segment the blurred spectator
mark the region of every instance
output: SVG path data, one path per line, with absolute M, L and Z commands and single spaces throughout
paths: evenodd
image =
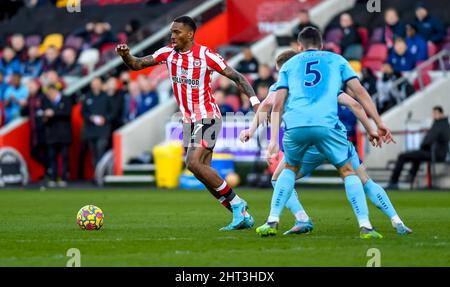
M 344 125 L 347 131 L 347 137 L 352 143 L 356 145 L 356 129 L 357 119 L 356 117 L 351 110 L 347 107 L 342 105 L 338 105 L 338 115 L 339 119 Z
M 82 74 L 82 66 L 78 63 L 76 62 L 77 56 L 77 52 L 72 48 L 65 48 L 62 53 L 62 61 L 60 70 L 59 74 L 62 76 L 81 76 Z
M 141 95 L 140 100 L 138 105 L 137 116 L 139 116 L 152 109 L 156 106 L 157 106 L 159 102 L 159 98 L 158 94 L 156 90 L 156 84 L 152 82 L 151 81 L 148 77 L 141 75 L 138 78 L 138 82 L 140 87 L 141 93 Z
M 6 89 L 4 96 L 4 101 L 6 117 L 6 121 L 7 123 L 20 116 L 20 111 L 22 107 L 26 106 L 27 102 L 28 92 L 28 88 L 21 83 L 21 73 L 13 73 L 11 81 L 11 85 Z
M 16 58 L 20 61 L 22 62 L 26 60 L 27 56 L 27 50 L 25 46 L 25 39 L 23 35 L 21 34 L 15 34 L 13 35 L 12 35 L 10 40 L 11 42 L 11 46 L 14 50 L 16 54 Z
M 257 92 L 258 88 L 258 86 L 262 85 L 268 87 L 274 83 L 275 81 L 272 74 L 272 69 L 266 64 L 261 64 L 259 65 L 258 74 L 258 78 L 254 81 L 252 86 L 253 86 L 254 91 Z
M 53 85 L 49 85 L 47 88 L 47 95 L 44 99 L 43 104 L 44 116 L 44 120 L 46 140 L 48 148 L 49 164 L 50 179 L 48 183 L 49 187 L 53 187 L 58 184 L 61 187 L 66 186 L 69 172 L 69 147 L 72 141 L 71 119 L 72 105 L 72 100 L 68 97 L 63 96 L 57 86 Z M 62 169 L 61 180 L 57 182 L 58 176 L 58 158 L 61 154 L 62 162 Z
M 218 89 L 224 92 L 225 96 L 230 95 L 237 95 L 240 93 L 239 90 L 235 84 L 229 79 L 227 77 L 221 76 L 219 79 L 219 84 L 217 89 Z
M 140 21 L 136 19 L 133 19 L 125 25 L 125 31 L 124 31 L 128 38 L 128 39 L 134 35 L 132 34 L 134 34 L 140 29 L 141 25 Z
M 236 70 L 240 72 L 246 74 L 257 73 L 259 64 L 255 57 L 254 56 L 250 48 L 251 47 L 245 47 L 243 50 L 244 59 L 239 62 L 236 68 Z
M 122 71 L 119 76 L 119 80 L 121 84 L 120 91 L 125 94 L 128 92 L 128 84 L 130 81 L 130 76 L 128 71 Z
M 410 71 L 414 69 L 416 65 L 416 59 L 414 55 L 409 51 L 406 43 L 403 38 L 399 37 L 395 39 L 394 47 L 389 54 L 388 62 L 392 67 L 395 72 L 399 72 Z
M 385 62 L 382 67 L 382 74 L 381 78 L 377 82 L 377 86 L 378 96 L 376 100 L 377 107 L 380 113 L 383 113 L 396 104 L 395 100 L 391 93 L 392 87 L 394 82 L 401 77 L 401 73 L 395 73 L 391 65 Z
M 298 18 L 299 24 L 293 29 L 292 36 L 295 41 L 297 41 L 298 34 L 306 27 L 311 26 L 320 30 L 317 25 L 313 24 L 310 19 L 309 11 L 305 9 L 301 9 L 298 13 Z
M 0 70 L 2 70 L 6 79 L 7 80 L 11 74 L 19 72 L 21 67 L 20 66 L 20 62 L 16 57 L 16 53 L 11 47 L 7 46 L 3 49 L 2 59 L 1 57 L 0 62 Z
M 248 96 L 242 93 L 241 94 L 240 98 L 241 100 L 241 105 L 239 111 L 245 114 L 246 114 L 251 111 L 253 111 L 253 109 L 252 107 L 249 99 Z
M 406 29 L 404 24 L 400 22 L 398 13 L 395 8 L 390 8 L 385 11 L 384 16 L 385 24 L 383 28 L 383 40 L 386 44 L 389 50 L 394 46 L 394 41 L 396 37 L 400 37 L 405 38 L 406 36 Z
M 269 87 L 271 86 L 263 85 L 259 85 L 257 86 L 256 95 L 260 101 L 263 101 L 267 96 L 269 92 Z
M 128 83 L 128 92 L 125 96 L 124 118 L 124 122 L 126 123 L 133 120 L 137 117 L 138 113 L 138 106 L 140 101 L 141 93 L 139 86 L 139 85 L 136 81 L 132 81 Z
M 414 24 L 417 26 L 418 34 L 422 36 L 426 41 L 430 41 L 436 44 L 442 42 L 445 36 L 445 29 L 441 21 L 437 18 L 429 14 L 425 3 L 421 1 L 416 7 L 415 14 L 416 12 L 416 18 Z
M 117 78 L 111 77 L 106 81 L 104 90 L 108 97 L 111 103 L 112 110 L 111 111 L 111 126 L 112 132 L 119 128 L 123 125 L 123 120 L 122 116 L 124 112 L 124 94 L 118 90 L 118 83 Z
M 373 69 L 367 68 L 369 67 L 364 67 L 362 70 L 362 75 L 361 84 L 363 85 L 370 95 L 373 95 L 377 93 L 377 78 L 374 74 L 372 70 Z
M 100 49 L 103 44 L 110 43 L 114 43 L 118 41 L 111 31 L 111 25 L 103 20 L 98 20 L 94 22 L 87 23 L 85 27 L 78 30 L 73 33 L 74 36 L 82 37 L 87 47 L 84 48 L 93 48 Z
M 60 53 L 57 47 L 53 46 L 49 46 L 45 52 L 43 59 L 43 69 L 42 67 L 43 72 L 48 72 L 46 71 L 52 70 L 59 71 L 61 68 L 61 61 L 59 55 Z
M 25 77 L 29 77 L 34 78 L 39 77 L 42 71 L 43 65 L 42 59 L 40 59 L 39 54 L 39 47 L 37 46 L 32 46 L 28 48 L 28 58 L 23 64 L 22 68 L 23 76 Z
M 234 111 L 232 107 L 225 102 L 225 95 L 223 91 L 221 90 L 216 90 L 215 94 L 214 92 L 214 97 L 217 105 L 218 105 L 222 116 L 225 116 L 227 112 L 228 113 L 233 113 Z
M 356 26 L 354 24 L 351 15 L 347 13 L 343 13 L 340 17 L 340 27 L 343 33 L 343 36 L 340 43 L 342 54 L 346 59 L 351 60 L 361 60 L 363 55 L 363 51 L 362 42 Z
M 44 166 L 47 171 L 48 165 L 47 150 L 45 134 L 44 115 L 44 111 L 43 107 L 45 96 L 41 93 L 40 86 L 37 80 L 30 80 L 27 84 L 29 94 L 27 102 L 27 105 L 23 107 L 21 112 L 22 116 L 28 116 L 30 121 L 30 136 L 31 142 L 30 141 L 31 150 L 30 148 L 31 155 L 35 160 Z
M 447 155 L 450 138 L 450 127 L 448 119 L 444 114 L 443 109 L 441 106 L 434 107 L 432 112 L 434 121 L 432 126 L 421 143 L 419 150 L 411 151 L 402 153 L 398 156 L 396 164 L 390 180 L 388 188 L 392 188 L 394 189 L 398 188 L 398 182 L 405 163 L 410 161 L 412 164 L 409 174 L 408 182 L 413 183 L 422 161 L 430 161 L 432 158 L 432 152 L 434 152 L 437 161 L 443 161 Z
M 408 24 L 407 27 L 407 36 L 406 41 L 408 49 L 412 55 L 414 55 L 416 62 L 428 60 L 428 46 L 426 41 L 421 36 L 417 34 L 417 27 L 413 24 Z
M 91 83 L 89 92 L 83 101 L 82 106 L 82 114 L 84 121 L 84 136 L 88 143 L 89 148 L 92 154 L 93 166 L 96 167 L 96 166 L 105 152 L 108 146 L 111 133 L 111 114 L 112 110 L 111 103 L 107 95 L 102 90 L 102 82 L 100 78 L 94 78 Z
M 41 74 L 40 79 L 41 84 L 43 89 L 50 85 L 54 85 L 57 86 L 58 89 L 61 90 L 64 88 L 65 88 L 65 84 L 63 80 L 59 77 L 57 72 L 54 70 L 50 70 L 46 72 Z
M 6 90 L 8 86 L 5 81 L 5 79 L 4 74 L 2 70 L 0 70 L 0 102 L 3 102 L 4 100 L 4 95 Z

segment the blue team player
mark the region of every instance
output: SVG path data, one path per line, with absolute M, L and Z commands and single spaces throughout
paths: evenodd
M 277 87 L 277 92 L 271 116 L 271 139 L 268 149 L 268 155 L 272 157 L 278 156 L 279 148 L 279 131 L 282 114 L 285 127 L 285 134 L 283 140 L 285 155 L 286 166 L 280 174 L 276 183 L 271 205 L 271 210 L 267 222 L 256 230 L 259 235 L 267 235 L 276 233 L 281 213 L 293 191 L 296 177 L 299 171 L 301 163 L 306 152 L 311 146 L 315 146 L 337 169 L 344 182 L 347 196 L 357 218 L 360 229 L 360 238 L 382 238 L 382 235 L 375 231 L 369 219 L 369 214 L 362 182 L 353 169 L 351 161 L 351 146 L 347 139 L 345 130 L 341 128 L 337 113 L 338 101 L 337 96 L 344 83 L 355 96 L 369 116 L 376 122 L 378 135 L 382 136 L 385 143 L 392 142 L 392 137 L 390 131 L 383 123 L 370 97 L 359 81 L 355 73 L 347 62 L 342 56 L 329 52 L 321 51 L 323 44 L 320 32 L 315 28 L 307 27 L 300 33 L 298 38 L 300 54 L 293 57 L 281 67 Z

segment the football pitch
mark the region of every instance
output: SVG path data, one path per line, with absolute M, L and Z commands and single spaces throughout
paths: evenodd
M 289 211 L 284 211 L 278 237 L 261 238 L 256 235 L 255 228 L 263 223 L 268 213 L 272 191 L 238 188 L 238 193 L 249 202 L 250 211 L 256 220 L 254 229 L 226 232 L 217 230 L 231 221 L 231 214 L 205 191 L 148 190 L 121 189 L 61 190 L 0 190 L 0 266 L 66 266 L 68 249 L 75 248 L 80 250 L 81 266 L 356 266 L 365 267 L 371 257 L 366 254 L 369 248 L 377 248 L 380 252 L 381 266 L 450 266 L 450 192 L 422 191 L 405 192 L 401 191 L 388 193 L 399 214 L 414 233 L 405 237 L 397 235 L 386 217 L 369 202 L 372 223 L 385 238 L 380 240 L 360 240 L 355 218 L 343 190 L 313 190 L 297 189 L 303 205 L 316 224 L 313 232 L 305 235 L 283 236 L 283 232 L 291 227 L 294 220 Z M 94 204 L 101 208 L 105 215 L 104 227 L 97 231 L 83 231 L 76 224 L 76 215 L 79 209 L 86 204 Z

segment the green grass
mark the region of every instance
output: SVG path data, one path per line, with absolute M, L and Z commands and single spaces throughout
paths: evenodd
M 232 216 L 205 191 L 144 190 L 76 190 L 70 189 L 62 191 L 41 191 L 19 190 L 0 191 L 0 266 L 65 266 L 68 259 L 65 252 L 70 248 L 78 248 L 81 252 L 81 266 L 362 266 L 366 266 L 368 259 L 366 253 L 369 248 L 378 248 L 381 252 L 381 266 L 450 266 L 450 192 L 390 192 L 390 196 L 400 215 L 415 232 L 409 237 L 400 237 L 393 230 L 387 218 L 372 206 L 370 210 L 372 222 L 385 237 L 381 240 L 359 240 L 356 221 L 343 191 L 301 190 L 300 196 L 303 204 L 315 223 L 315 230 L 310 234 L 302 236 L 261 238 L 256 235 L 254 229 L 220 233 L 219 228 L 229 223 Z M 240 195 L 248 201 L 257 226 L 263 223 L 267 215 L 271 197 L 271 190 L 252 190 L 238 189 Z M 87 204 L 94 204 L 102 208 L 105 214 L 105 224 L 100 231 L 82 231 L 75 223 L 77 210 Z M 280 228 L 281 233 L 290 227 L 293 222 L 291 214 L 285 210 Z

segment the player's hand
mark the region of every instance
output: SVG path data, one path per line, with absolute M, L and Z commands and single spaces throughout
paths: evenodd
M 393 143 L 395 144 L 396 142 L 392 135 L 392 134 L 389 128 L 383 123 L 382 123 L 378 125 L 377 126 L 378 131 L 377 129 L 378 134 L 382 137 L 384 143 L 388 144 L 392 142 Z
M 268 161 L 272 160 L 273 159 L 277 159 L 277 158 L 279 154 L 279 144 L 277 142 L 273 142 L 271 141 L 268 147 L 267 153 Z
M 250 134 L 250 129 L 244 129 L 246 130 L 242 130 L 239 137 L 240 141 L 244 143 L 248 141 L 252 136 L 251 132 Z
M 130 51 L 129 46 L 128 48 L 127 44 L 120 44 L 116 46 L 116 51 L 119 56 L 124 57 L 128 55 L 129 55 Z
M 369 130 L 367 135 L 369 140 L 373 147 L 380 147 L 381 149 L 382 143 L 382 138 L 376 131 L 372 130 L 370 132 Z

